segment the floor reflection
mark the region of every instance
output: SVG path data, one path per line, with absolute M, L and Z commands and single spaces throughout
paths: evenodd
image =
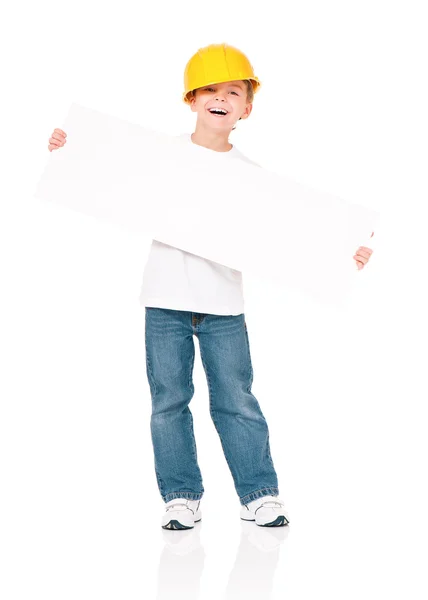
M 241 534 L 235 560 L 230 571 L 225 590 L 213 590 L 213 596 L 227 600 L 236 600 L 242 598 L 246 600 L 261 599 L 268 600 L 272 598 L 273 579 L 279 562 L 281 546 L 289 533 L 290 526 L 270 528 L 257 526 L 254 522 L 241 521 Z M 158 572 L 156 600 L 184 599 L 197 600 L 201 598 L 201 582 L 206 556 L 200 537 L 202 521 L 191 530 L 179 531 L 162 530 L 164 545 L 161 553 Z M 211 556 L 211 561 L 216 558 Z

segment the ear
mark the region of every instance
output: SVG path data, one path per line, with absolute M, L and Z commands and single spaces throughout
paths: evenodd
M 190 97 L 189 101 L 190 103 L 190 107 L 192 111 L 192 112 L 196 112 L 195 103 L 196 103 L 196 99 L 194 94 Z
M 249 116 L 251 114 L 253 105 L 250 103 L 251 104 L 247 104 L 244 113 L 241 115 L 241 119 L 247 119 Z
M 196 112 L 195 104 L 195 100 L 196 99 L 192 98 L 190 100 L 190 107 L 192 111 L 192 112 Z

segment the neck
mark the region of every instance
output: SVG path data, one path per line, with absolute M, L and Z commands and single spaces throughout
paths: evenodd
M 191 136 L 192 142 L 196 144 L 215 151 L 222 152 L 230 151 L 233 147 L 233 145 L 229 143 L 228 139 L 230 131 L 214 131 L 211 129 L 204 128 L 201 124 L 197 123 L 196 126 L 195 131 Z

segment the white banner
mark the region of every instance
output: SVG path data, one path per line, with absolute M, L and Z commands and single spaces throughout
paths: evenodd
M 370 246 L 370 236 L 379 224 L 379 215 L 375 211 L 309 188 L 225 153 L 212 151 L 192 143 L 183 137 L 174 137 L 149 130 L 139 125 L 73 103 L 61 128 L 67 133 L 67 144 L 59 150 L 53 151 L 35 193 L 37 197 L 117 225 L 243 272 L 250 272 L 302 290 L 319 301 L 340 304 L 345 301 L 353 278 L 358 274 L 353 256 L 360 245 Z

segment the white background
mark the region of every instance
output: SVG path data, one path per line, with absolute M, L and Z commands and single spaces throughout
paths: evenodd
M 1 193 L 0 238 L 1 291 L 0 518 L 1 597 L 8 600 L 42 596 L 47 599 L 142 598 L 281 598 L 426 598 L 427 528 L 426 458 L 427 338 L 426 166 L 427 162 L 426 22 L 422 2 L 338 1 L 155 3 L 123 1 L 119 3 L 73 2 L 11 3 L 0 12 L 1 88 Z M 239 502 L 208 409 L 208 390 L 196 340 L 195 393 L 191 405 L 205 490 L 202 523 L 185 539 L 196 548 L 178 557 L 177 542 L 159 527 L 163 506 L 155 479 L 149 426 L 151 406 L 145 369 L 144 310 L 137 302 L 150 241 L 34 199 L 32 193 L 48 159 L 48 139 L 73 101 L 172 134 L 193 130 L 195 116 L 181 100 L 183 70 L 188 59 L 201 46 L 226 41 L 247 53 L 263 86 L 255 98 L 253 113 L 231 136 L 232 143 L 253 160 L 295 179 L 380 211 L 383 226 L 368 245 L 375 249 L 369 264 L 357 275 L 350 310 L 340 315 L 244 275 L 246 314 L 254 371 L 253 389 L 269 424 L 273 457 L 290 522 L 286 533 L 241 529 Z M 320 268 L 330 258 L 319 248 Z

